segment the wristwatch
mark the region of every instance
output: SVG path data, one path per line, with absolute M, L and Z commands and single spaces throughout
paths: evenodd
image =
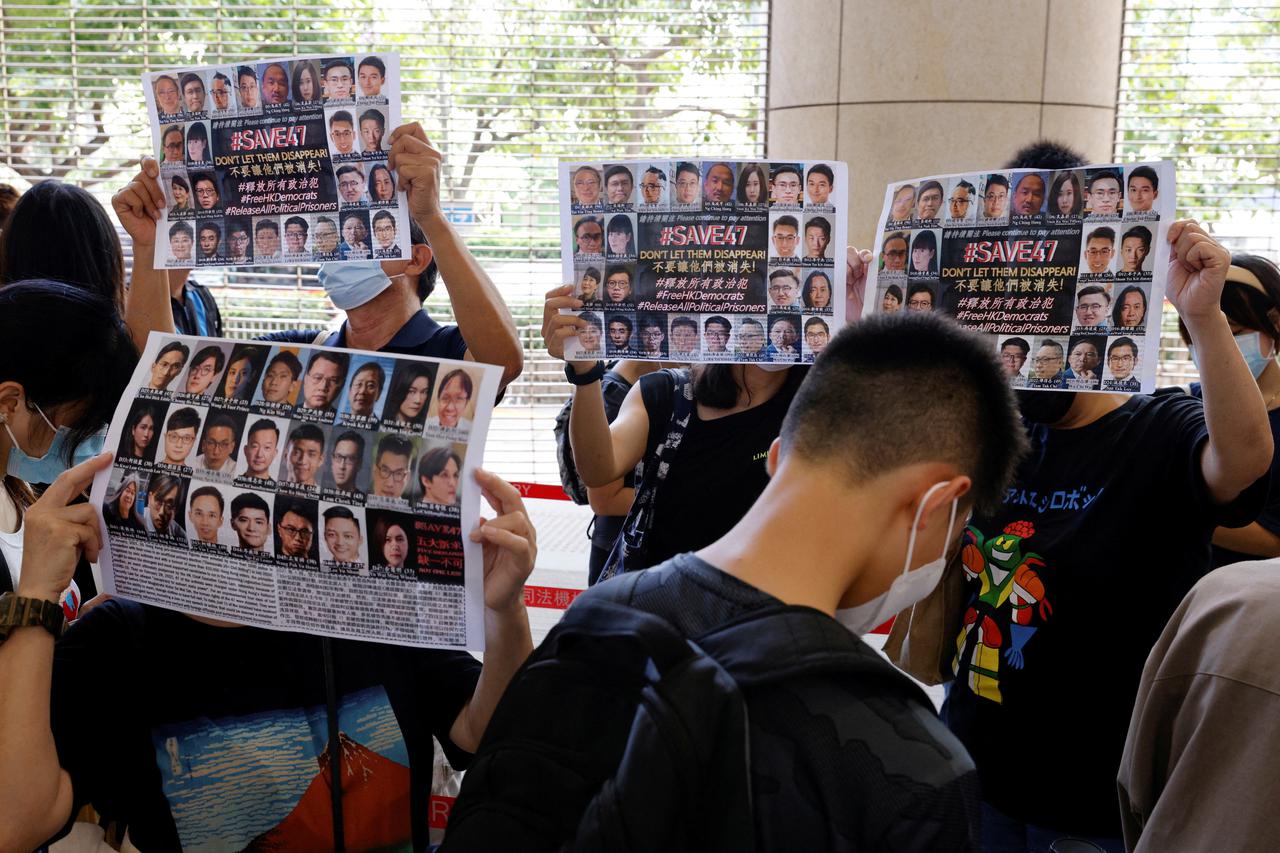
M 45 599 L 21 597 L 11 593 L 4 593 L 0 598 L 0 644 L 2 644 L 17 627 L 42 626 L 56 638 L 61 636 L 65 619 L 63 608 L 57 603 Z
M 572 365 L 567 363 L 565 367 L 565 374 L 568 382 L 576 386 L 584 386 L 600 380 L 604 375 L 606 371 L 606 366 L 604 361 L 598 361 L 591 369 L 584 373 L 580 374 L 576 373 Z

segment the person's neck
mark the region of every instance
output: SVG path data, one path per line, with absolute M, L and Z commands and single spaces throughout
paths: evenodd
M 722 571 L 788 604 L 809 606 L 833 616 L 846 593 L 857 592 L 869 566 L 883 503 L 869 494 L 852 502 L 825 500 L 834 489 L 845 490 L 832 473 L 816 471 L 812 466 L 790 473 L 784 464 L 740 522 L 720 539 L 695 554 Z
M 184 301 L 185 286 L 187 281 L 187 275 L 181 271 L 174 270 L 168 273 L 168 281 L 171 298 L 180 302 Z
M 1129 399 L 1129 395 L 1101 393 L 1078 393 L 1063 419 L 1051 425 L 1052 429 L 1075 429 L 1090 425 L 1124 405 Z
M 738 395 L 735 405 L 729 409 L 712 409 L 701 404 L 697 405 L 699 417 L 704 420 L 736 413 L 764 404 L 774 396 L 786 382 L 789 374 L 787 370 L 767 371 L 753 365 L 735 364 L 732 368 L 738 387 Z
M 391 341 L 397 333 L 422 307 L 412 287 L 398 282 L 393 282 L 392 286 L 385 289 L 370 301 L 347 312 L 346 348 L 377 351 Z

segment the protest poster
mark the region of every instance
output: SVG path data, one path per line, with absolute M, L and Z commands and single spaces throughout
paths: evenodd
M 167 205 L 158 226 L 157 268 L 262 265 L 406 258 L 411 252 L 407 200 L 389 163 L 389 135 L 400 122 L 399 57 L 394 52 L 286 56 L 235 64 L 177 68 L 144 73 L 143 87 Z
M 481 548 L 466 537 L 478 521 L 480 494 L 472 475 L 481 460 L 501 370 L 478 363 L 307 346 L 153 334 L 109 428 L 107 447 L 115 453 L 114 465 L 95 480 L 90 499 L 101 509 L 104 548 L 99 559 L 105 592 L 168 608 L 248 625 L 405 645 L 480 650 L 484 644 Z
M 1149 393 L 1154 389 L 1169 252 L 1167 233 L 1175 214 L 1175 176 L 1171 162 L 1094 165 L 1062 170 L 1010 169 L 929 177 L 889 185 L 876 239 L 867 311 L 940 310 L 968 327 L 990 333 L 1012 387 L 1032 389 Z
M 571 312 L 589 321 L 565 346 L 566 359 L 622 358 L 687 362 L 811 362 L 845 320 L 845 277 L 847 168 L 835 161 L 689 159 L 650 158 L 585 162 L 562 161 L 559 169 L 563 276 L 584 306 Z

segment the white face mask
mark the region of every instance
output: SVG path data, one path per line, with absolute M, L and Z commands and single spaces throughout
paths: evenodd
M 950 544 L 958 507 L 958 498 L 952 501 L 947 531 L 941 556 L 913 571 L 911 565 L 919 522 L 928 499 L 935 491 L 948 485 L 949 480 L 934 484 L 922 497 L 913 522 L 903 572 L 895 578 L 888 589 L 869 601 L 857 606 L 837 610 L 834 617 L 853 633 L 860 635 L 870 632 L 893 616 L 925 598 L 938 584 L 947 563 L 947 549 Z

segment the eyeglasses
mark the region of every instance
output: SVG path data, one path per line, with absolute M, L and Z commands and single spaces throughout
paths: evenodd
M 230 440 L 224 440 L 220 441 L 207 438 L 204 441 L 204 446 L 209 449 L 223 451 L 230 450 L 234 445 L 234 441 Z
M 177 504 L 175 500 L 171 499 L 161 500 L 154 501 L 155 506 L 170 512 L 176 511 Z
M 333 129 L 330 132 L 332 137 L 343 140 L 352 139 L 354 136 L 354 131 L 350 129 L 345 130 Z
M 439 397 L 439 401 L 442 406 L 465 406 L 469 400 L 469 395 L 461 395 L 447 394 Z
M 1062 362 L 1062 356 L 1051 356 L 1047 357 L 1037 356 L 1032 359 L 1034 365 L 1043 366 Z
M 932 308 L 932 301 L 925 299 L 912 299 L 907 302 L 909 308 L 924 309 Z
M 883 253 L 886 257 L 898 259 L 905 259 L 907 252 L 906 248 L 899 250 L 887 250 Z
M 395 234 L 396 230 L 395 226 L 391 224 L 381 224 L 373 227 L 374 233 L 378 235 L 387 236 L 392 236 Z
M 308 541 L 314 536 L 314 531 L 309 528 L 301 528 L 290 525 L 279 525 L 279 530 L 283 536 L 304 541 Z
M 1111 364 L 1131 364 L 1136 361 L 1136 357 L 1132 355 L 1110 355 L 1107 361 Z
M 1091 258 L 1108 257 L 1113 253 L 1114 249 L 1109 247 L 1105 248 L 1091 248 L 1086 250 L 1085 255 Z
M 166 441 L 171 445 L 179 446 L 186 445 L 190 445 L 195 441 L 195 437 L 194 433 L 190 434 L 179 432 L 168 431 L 166 434 Z
M 377 465 L 376 468 L 381 477 L 392 482 L 403 482 L 407 477 L 409 473 L 408 468 L 392 469 L 384 465 Z
M 1007 193 L 1002 193 L 990 192 L 983 196 L 984 199 L 990 201 L 1004 201 L 1007 197 Z
M 309 382 L 324 388 L 337 388 L 340 384 L 340 379 L 337 377 L 328 377 L 317 374 L 308 374 L 307 378 Z
M 217 195 L 217 191 L 210 187 L 203 187 L 195 189 L 195 192 L 198 197 L 205 198 L 215 198 Z

